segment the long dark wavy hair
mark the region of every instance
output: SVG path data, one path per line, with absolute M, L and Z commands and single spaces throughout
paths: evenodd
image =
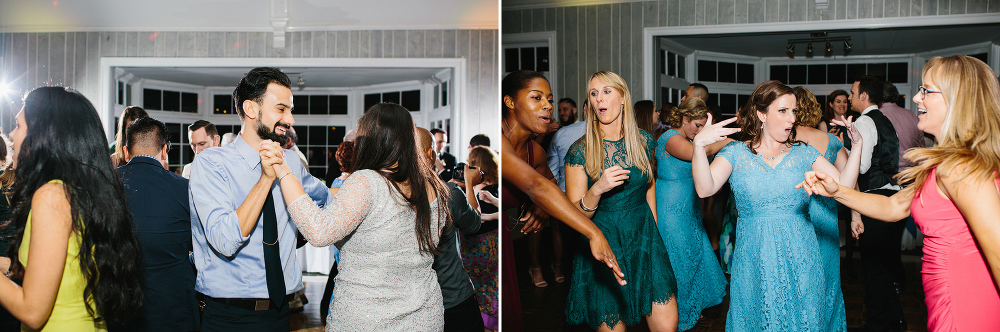
M 110 326 L 118 326 L 138 313 L 142 300 L 142 286 L 144 279 L 140 246 L 122 183 L 112 167 L 108 157 L 104 130 L 94 106 L 80 93 L 61 87 L 44 87 L 33 90 L 25 96 L 23 109 L 26 127 L 26 135 L 17 154 L 12 221 L 18 234 L 9 245 L 8 254 L 17 270 L 24 271 L 18 260 L 18 252 L 31 208 L 33 195 L 39 188 L 52 180 L 63 180 L 71 209 L 73 231 L 81 238 L 79 253 L 80 268 L 86 281 L 84 297 L 88 312 L 99 322 L 103 322 Z M 89 299 L 93 300 L 97 308 L 92 308 Z
M 362 169 L 374 170 L 383 176 L 406 200 L 416 212 L 415 229 L 420 251 L 431 253 L 435 255 L 439 254 L 433 235 L 437 231 L 440 238 L 443 229 L 450 227 L 451 219 L 447 208 L 440 208 L 438 217 L 446 221 L 442 230 L 432 230 L 432 219 L 427 186 L 432 187 L 441 202 L 448 202 L 449 190 L 438 178 L 427 161 L 419 157 L 414 133 L 415 126 L 408 110 L 400 105 L 391 103 L 380 103 L 373 106 L 359 119 L 358 134 L 355 145 L 355 156 L 351 165 L 352 173 Z M 408 197 L 400 190 L 399 183 L 409 182 L 410 193 Z

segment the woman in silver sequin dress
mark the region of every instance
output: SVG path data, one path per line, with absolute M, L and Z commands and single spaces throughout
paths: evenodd
M 301 233 L 315 246 L 337 245 L 341 251 L 339 273 L 336 278 L 332 305 L 326 331 L 441 331 L 444 325 L 442 295 L 432 265 L 440 235 L 447 222 L 447 189 L 417 155 L 412 118 L 404 107 L 394 104 L 376 104 L 360 120 L 355 154 L 363 154 L 366 158 L 355 158 L 351 174 L 330 205 L 321 208 L 305 196 L 298 181 L 283 162 L 282 151 L 276 143 L 266 142 L 261 145 L 262 166 L 275 168 L 290 215 Z

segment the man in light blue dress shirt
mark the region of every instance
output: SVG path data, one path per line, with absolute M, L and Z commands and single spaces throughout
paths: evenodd
M 566 125 L 558 130 L 553 138 L 547 151 L 547 163 L 554 176 L 557 181 L 560 188 L 565 192 L 565 156 L 568 152 L 569 147 L 577 140 L 581 138 L 586 133 L 587 106 L 584 104 L 585 111 L 581 121 Z M 559 103 L 560 111 L 560 117 L 562 117 L 562 110 L 564 106 L 572 105 L 572 112 L 576 112 L 575 102 L 571 99 L 567 98 L 562 98 Z
M 196 290 L 204 296 L 203 331 L 289 331 L 289 308 L 286 301 L 302 287 L 301 269 L 295 254 L 297 230 L 289 216 L 279 187 L 274 180 L 279 176 L 271 169 L 262 169 L 258 150 L 261 140 L 284 141 L 284 134 L 293 124 L 290 82 L 286 75 L 275 68 L 254 68 L 242 79 L 233 94 L 237 112 L 243 125 L 239 137 L 233 143 L 220 147 L 207 149 L 197 155 L 191 167 L 190 190 L 192 222 L 192 231 L 194 243 L 194 258 L 197 269 Z M 277 229 L 278 253 L 286 296 L 278 301 L 270 300 L 265 260 L 264 237 L 265 214 L 272 213 L 263 208 L 268 195 L 272 195 Z M 302 179 L 303 189 L 321 206 L 333 200 L 328 188 L 309 173 L 297 158 L 288 158 L 286 162 L 296 177 Z

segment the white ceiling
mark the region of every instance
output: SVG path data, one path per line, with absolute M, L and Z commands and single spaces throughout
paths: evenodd
M 396 29 L 496 29 L 498 25 L 499 0 L 370 0 L 356 1 L 334 0 L 2 0 L 0 4 L 0 31 L 14 32 L 69 31 L 271 31 L 272 5 L 287 2 L 288 30 L 371 30 Z
M 833 38 L 848 36 L 852 38 L 852 49 L 849 55 L 856 56 L 892 54 L 913 54 L 991 41 L 1000 39 L 1000 23 L 987 25 L 955 26 L 943 26 L 908 28 L 848 30 L 829 31 L 828 36 Z M 664 38 L 695 50 L 745 55 L 759 57 L 785 57 L 788 39 L 809 39 L 811 31 L 796 32 L 683 36 L 673 36 Z M 843 56 L 843 42 L 831 42 L 834 56 Z M 819 58 L 824 56 L 824 43 L 814 43 L 814 57 Z M 806 57 L 806 44 L 797 44 L 795 50 L 795 58 Z
M 289 67 L 280 69 L 287 74 L 292 81 L 293 87 L 297 86 L 298 73 L 302 75 L 306 88 L 349 88 L 427 79 L 446 68 L 315 68 Z M 197 68 L 185 67 L 166 68 L 158 67 L 119 67 L 127 73 L 132 74 L 136 78 L 140 78 L 203 86 L 222 86 L 231 87 L 236 85 L 251 68 L 211 68 L 201 67 Z

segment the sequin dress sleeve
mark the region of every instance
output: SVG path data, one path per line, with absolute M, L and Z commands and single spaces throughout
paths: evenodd
M 345 182 L 331 204 L 324 208 L 320 208 L 308 195 L 304 194 L 289 204 L 287 209 L 297 228 L 310 243 L 318 247 L 328 246 L 344 238 L 356 229 L 368 214 L 373 202 L 371 181 L 382 181 L 381 176 L 376 172 L 369 170 L 362 170 L 352 174 Z

